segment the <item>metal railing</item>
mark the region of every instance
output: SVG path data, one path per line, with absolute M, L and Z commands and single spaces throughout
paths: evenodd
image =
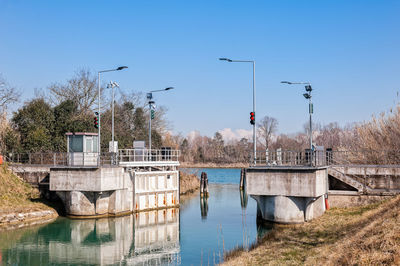
M 64 152 L 28 153 L 11 153 L 5 156 L 4 157 L 6 162 L 13 165 L 21 164 L 51 166 L 88 166 L 119 165 L 120 162 L 158 162 L 179 161 L 180 151 L 178 150 L 171 150 L 167 149 L 159 150 L 137 149 L 122 149 L 115 153 L 100 153 L 100 158 L 98 153 L 79 152 L 69 153 Z
M 400 165 L 400 151 L 374 151 L 370 150 L 360 151 L 342 151 L 320 150 L 313 151 L 311 155 L 311 150 L 296 151 L 279 150 L 265 151 L 257 151 L 256 156 L 256 165 L 281 166 L 309 166 L 346 165 Z M 253 163 L 253 157 L 249 162 Z
M 180 154 L 180 150 L 160 149 L 162 150 L 148 149 L 121 149 L 118 153 L 119 162 L 158 162 L 175 161 L 179 161 Z
M 274 150 L 272 151 L 257 151 L 256 156 L 256 165 L 281 166 L 310 166 L 311 164 L 315 166 L 321 166 L 327 164 L 327 157 L 325 153 L 321 153 L 320 151 L 316 152 L 314 151 L 312 155 L 311 152 L 307 150 L 303 151 L 294 151 Z

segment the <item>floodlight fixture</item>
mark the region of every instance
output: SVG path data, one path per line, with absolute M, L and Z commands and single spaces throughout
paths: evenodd
M 224 61 L 232 62 L 232 60 L 227 58 L 219 58 L 219 60 Z

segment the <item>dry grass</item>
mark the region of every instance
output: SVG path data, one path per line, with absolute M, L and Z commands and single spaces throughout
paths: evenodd
M 10 170 L 3 164 L 0 168 L 0 214 L 15 212 L 23 212 L 40 210 L 49 209 L 45 204 L 32 201 L 39 199 L 40 195 L 39 191 L 33 188 L 16 175 L 12 174 Z
M 198 189 L 199 189 L 200 183 L 200 181 L 198 177 L 194 174 L 187 173 L 184 171 L 180 171 L 180 194 L 183 195 L 189 193 L 191 193 Z
M 240 252 L 233 257 L 227 257 L 226 265 L 297 265 L 301 264 L 310 265 L 359 265 L 400 264 L 400 196 L 383 202 L 361 207 L 342 209 L 330 209 L 325 215 L 307 224 L 286 226 L 277 226 L 270 234 L 266 235 L 254 249 L 248 252 Z

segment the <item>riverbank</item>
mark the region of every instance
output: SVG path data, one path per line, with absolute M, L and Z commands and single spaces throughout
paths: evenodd
M 328 211 L 322 216 L 308 223 L 297 225 L 276 225 L 272 231 L 265 236 L 249 251 L 237 250 L 229 252 L 226 256 L 224 265 L 304 265 L 352 265 L 356 264 L 365 265 L 381 265 L 400 264 L 400 236 L 398 226 L 400 222 L 400 195 L 391 199 L 377 203 L 359 207 L 345 208 L 334 208 Z
M 223 163 L 224 164 L 216 163 L 197 163 L 185 162 L 181 162 L 180 164 L 180 168 L 245 168 L 249 167 L 249 164 L 243 163 L 229 163 L 231 164 Z
M 26 225 L 35 224 L 42 222 L 46 222 L 55 218 L 58 216 L 56 209 L 45 204 L 40 197 L 40 192 L 28 184 L 23 180 L 14 174 L 3 164 L 0 168 L 0 229 L 21 227 Z
M 200 186 L 200 181 L 198 177 L 194 174 L 191 174 L 184 171 L 179 171 L 180 175 L 180 195 L 184 195 L 195 192 Z

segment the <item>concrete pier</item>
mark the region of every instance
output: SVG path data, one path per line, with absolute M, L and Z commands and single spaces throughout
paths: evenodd
M 325 202 L 324 197 L 328 191 L 328 176 L 326 167 L 309 167 L 303 166 L 295 167 L 273 166 L 267 167 L 251 167 L 246 169 L 246 188 L 247 194 L 251 196 L 257 201 L 258 211 L 262 218 L 269 221 L 283 223 L 301 223 L 320 216 L 325 212 Z
M 140 211 L 179 206 L 179 175 L 178 171 L 155 171 L 137 172 L 127 167 L 72 167 L 54 167 L 50 169 L 50 191 L 56 191 L 57 195 L 61 198 L 64 204 L 67 214 L 71 216 L 88 217 L 96 216 L 119 215 L 129 213 L 136 211 Z

